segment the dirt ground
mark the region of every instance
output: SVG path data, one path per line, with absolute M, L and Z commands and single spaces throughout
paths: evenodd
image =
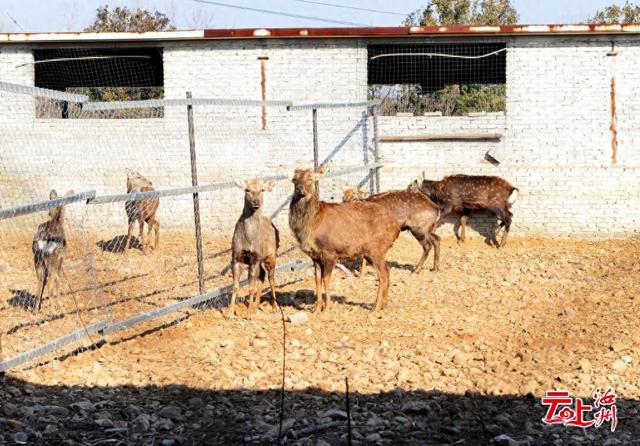
M 391 266 L 390 309 L 372 313 L 377 281 L 371 268 L 365 278 L 349 277 L 336 269 L 333 282 L 334 305 L 328 313 L 312 314 L 314 285 L 310 270 L 278 276 L 278 299 L 286 317 L 303 312 L 309 319 L 286 325 L 286 347 L 284 432 L 287 444 L 320 445 L 347 444 L 345 377 L 349 383 L 353 444 L 508 444 L 512 445 L 583 444 L 640 444 L 640 296 L 640 240 L 577 241 L 512 237 L 504 250 L 493 249 L 476 237 L 459 246 L 452 237 L 443 239 L 441 271 L 411 275 L 410 269 L 421 253 L 416 242 L 404 234 L 387 256 Z M 33 444 L 277 444 L 282 364 L 283 326 L 280 313 L 273 313 L 267 304 L 254 317 L 225 320 L 218 308 L 189 309 L 105 338 L 98 347 L 45 358 L 9 373 L 0 394 L 0 445 L 26 440 Z M 0 291 L 3 333 L 27 321 L 28 325 L 4 337 L 4 351 L 30 347 L 29 340 L 80 326 L 71 295 L 75 295 L 87 323 L 98 320 L 108 313 L 119 319 L 197 294 L 191 241 L 188 236 L 166 235 L 159 251 L 146 256 L 136 250 L 126 254 L 95 248 L 92 259 L 102 301 L 80 284 L 91 285 L 81 261 L 68 273 L 76 291 L 44 304 L 49 310 L 33 317 L 15 298 L 34 280 L 29 257 L 23 258 L 18 244 L 6 246 L 0 264 L 4 272 Z M 545 425 L 540 421 L 546 411 L 539 401 L 546 390 L 566 389 L 572 396 L 590 398 L 597 387 L 612 387 L 617 394 L 618 428 L 612 434 L 609 423 L 589 429 Z M 229 277 L 220 273 L 227 261 L 224 242 L 206 240 L 208 290 L 229 283 Z M 303 257 L 293 250 L 280 261 Z

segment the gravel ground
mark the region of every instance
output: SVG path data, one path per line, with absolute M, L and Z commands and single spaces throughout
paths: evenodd
M 409 273 L 421 250 L 415 241 L 403 234 L 388 256 L 391 268 L 390 308 L 380 313 L 371 313 L 377 282 L 371 270 L 364 278 L 348 277 L 336 270 L 333 283 L 334 306 L 327 314 L 312 314 L 314 284 L 310 272 L 279 278 L 278 298 L 285 315 L 296 322 L 286 322 L 286 361 L 284 430 L 288 444 L 323 445 L 347 444 L 345 377 L 349 380 L 353 444 L 371 444 L 640 445 L 640 329 L 637 322 L 640 306 L 640 240 L 576 241 L 513 237 L 503 251 L 488 247 L 477 237 L 460 246 L 451 238 L 443 239 L 441 272 Z M 104 339 L 99 348 L 82 349 L 10 372 L 0 392 L 0 443 L 61 444 L 272 444 L 277 442 L 282 372 L 282 317 L 266 306 L 252 318 L 224 319 L 217 308 L 187 311 Z M 617 393 L 618 429 L 610 433 L 608 422 L 597 430 L 545 425 L 541 421 L 545 411 L 539 400 L 546 390 L 563 389 L 575 396 L 589 398 L 597 387 L 610 387 Z M 166 273 L 152 281 L 124 280 L 113 286 L 119 296 L 144 292 L 143 302 L 166 304 L 192 291 L 180 285 L 191 280 L 192 265 L 179 280 Z M 149 260 L 134 252 L 128 261 L 142 265 L 162 261 L 166 272 L 173 268 L 165 246 Z M 110 252 L 96 257 L 99 272 L 114 255 Z M 230 278 L 220 275 L 211 285 L 228 283 Z

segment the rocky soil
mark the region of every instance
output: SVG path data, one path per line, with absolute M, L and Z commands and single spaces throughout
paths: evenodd
M 333 284 L 334 305 L 327 314 L 312 314 L 314 284 L 309 271 L 279 278 L 278 298 L 286 319 L 286 353 L 283 443 L 318 446 L 348 444 L 345 381 L 348 377 L 352 444 L 640 445 L 640 241 L 561 241 L 514 237 L 503 251 L 490 248 L 477 238 L 458 246 L 452 238 L 443 240 L 441 272 L 411 275 L 409 270 L 421 253 L 415 240 L 403 236 L 389 254 L 392 284 L 390 308 L 377 314 L 371 312 L 377 282 L 370 268 L 365 278 L 348 277 L 336 269 Z M 192 309 L 100 340 L 100 346 L 50 357 L 9 373 L 0 389 L 0 444 L 170 445 L 177 444 L 277 444 L 278 438 L 282 373 L 283 326 L 280 313 L 273 313 L 267 304 L 254 317 L 225 320 L 218 308 Z M 610 387 L 617 393 L 618 429 L 612 433 L 607 422 L 597 430 L 545 425 L 541 420 L 546 409 L 539 402 L 545 390 L 562 389 L 577 397 L 589 398 L 597 387 Z M 141 285 L 132 281 L 130 295 Z M 117 285 L 124 294 L 127 281 Z M 172 281 L 168 274 L 156 280 Z

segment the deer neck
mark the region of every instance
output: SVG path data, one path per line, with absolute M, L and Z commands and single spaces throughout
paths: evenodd
M 320 210 L 320 206 L 317 191 L 312 194 L 307 196 L 300 196 L 295 193 L 291 202 L 289 214 L 289 226 L 304 250 L 305 246 L 309 244 L 312 230 Z
M 241 219 L 245 220 L 250 219 L 257 219 L 259 220 L 262 214 L 261 209 L 261 207 L 256 209 L 251 206 L 250 204 L 245 202 L 245 203 L 242 214 L 241 215 Z
M 64 215 L 65 211 L 64 207 L 59 207 L 54 210 L 52 217 L 51 215 L 51 221 L 55 223 L 55 224 L 59 224 L 61 225 L 64 219 Z

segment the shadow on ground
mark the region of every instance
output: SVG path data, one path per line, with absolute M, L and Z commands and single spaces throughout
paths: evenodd
M 485 244 L 493 247 L 497 247 L 498 243 L 502 236 L 503 232 L 501 230 L 497 235 L 496 233 L 499 227 L 499 221 L 493 214 L 482 211 L 477 211 L 470 214 L 466 225 L 467 229 L 466 232 L 467 238 L 473 230 L 483 237 Z M 453 235 L 458 239 L 460 228 L 460 215 L 451 215 L 439 222 L 439 226 L 448 223 L 453 225 Z
M 101 240 L 96 242 L 96 246 L 105 252 L 116 253 L 123 253 L 126 251 L 127 239 L 127 235 L 116 235 L 113 239 L 109 240 Z M 142 250 L 142 245 L 138 237 L 131 236 L 130 245 L 129 249 L 133 249 Z
M 11 289 L 12 296 L 7 301 L 9 305 L 27 310 L 32 310 L 35 306 L 36 300 L 36 296 L 32 293 L 26 290 L 19 290 Z
M 127 386 L 104 388 L 96 387 L 41 386 L 8 378 L 1 388 L 0 443 L 11 444 L 17 439 L 34 444 L 124 444 L 130 445 L 171 444 L 189 445 L 278 444 L 281 393 L 277 390 L 219 390 L 192 388 L 179 385 L 137 387 Z M 351 433 L 353 444 L 464 445 L 518 444 L 523 445 L 640 445 L 639 401 L 618 399 L 619 425 L 612 434 L 607 423 L 598 429 L 583 429 L 543 425 L 544 408 L 534 396 L 490 396 L 473 393 L 460 395 L 431 390 L 407 391 L 399 388 L 392 391 L 373 394 L 350 393 Z M 303 391 L 286 391 L 284 404 L 283 444 L 316 445 L 323 441 L 333 445 L 347 444 L 348 433 L 345 393 L 310 389 Z

